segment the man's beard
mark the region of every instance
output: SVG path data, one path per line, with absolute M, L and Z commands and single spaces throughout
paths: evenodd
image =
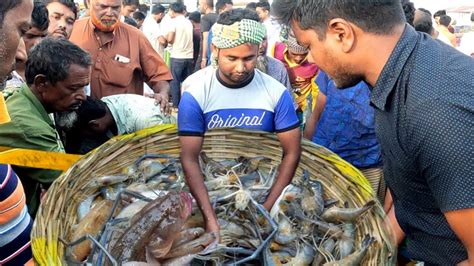
M 104 24 L 100 19 L 95 16 L 95 14 L 91 14 L 91 21 L 96 28 L 103 32 L 111 32 L 119 25 L 120 21 L 120 20 L 117 19 L 114 24 Z
M 268 74 L 267 71 L 268 61 L 268 57 L 267 59 L 266 55 L 259 55 L 257 58 L 256 68 L 264 73 Z
M 333 79 L 334 82 L 337 88 L 342 89 L 350 88 L 356 85 L 365 79 L 362 75 L 360 75 L 350 74 L 346 72 L 342 71 L 342 72 L 337 73 Z
M 335 66 L 331 72 L 332 73 L 326 72 L 328 76 L 333 80 L 337 88 L 344 89 L 352 87 L 364 80 L 364 75 L 353 73 L 357 71 L 351 71 L 352 67 L 348 65 L 344 65 L 342 64 L 332 56 L 329 56 L 328 59 L 334 62 Z
M 78 115 L 76 111 L 67 111 L 63 112 L 60 112 L 56 114 L 56 118 L 57 126 L 61 129 L 67 131 L 71 130 L 75 125 L 78 119 Z

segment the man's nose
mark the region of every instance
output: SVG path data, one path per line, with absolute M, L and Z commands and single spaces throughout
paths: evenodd
M 105 15 L 110 16 L 114 16 L 114 9 L 112 7 L 108 7 L 107 9 L 106 7 L 105 14 Z
M 27 55 L 25 43 L 23 39 L 24 38 L 21 38 L 16 52 L 15 59 L 17 63 L 20 62 L 26 62 L 27 58 Z
M 243 61 L 239 61 L 237 64 L 235 70 L 236 68 L 236 71 L 240 73 L 245 71 L 245 65 Z
M 67 24 L 65 17 L 64 19 L 60 19 L 58 22 L 58 24 L 57 24 L 60 29 L 65 29 Z

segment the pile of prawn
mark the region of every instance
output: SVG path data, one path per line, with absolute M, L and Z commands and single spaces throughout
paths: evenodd
M 264 157 L 240 157 L 234 160 L 215 161 L 202 152 L 200 159 L 200 165 L 207 190 L 220 224 L 220 242 L 216 243 L 217 236 L 205 232 L 203 218 L 186 185 L 183 171 L 178 159 L 162 155 L 145 155 L 119 174 L 97 177 L 87 184 L 97 192 L 79 202 L 77 210 L 78 222 L 64 241 L 67 245 L 65 258 L 68 263 L 86 262 L 95 265 L 186 265 L 194 261 L 206 261 L 217 265 L 246 263 L 272 265 L 358 265 L 364 258 L 370 245 L 374 242 L 374 238 L 366 235 L 359 248 L 354 245 L 358 219 L 369 211 L 376 202 L 370 201 L 361 208 L 341 208 L 338 201 L 324 197 L 323 184 L 311 178 L 306 170 L 301 177 L 295 177 L 292 183 L 283 192 L 269 213 L 261 206 L 278 174 L 278 166 L 271 166 L 271 160 Z

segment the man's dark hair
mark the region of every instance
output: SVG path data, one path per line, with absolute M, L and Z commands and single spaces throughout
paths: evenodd
M 7 13 L 8 12 L 12 9 L 13 9 L 22 3 L 23 0 L 0 0 L 0 28 L 2 28 L 4 19 Z
M 471 22 L 474 22 L 474 11 L 472 14 L 471 12 L 471 17 L 470 18 Z
M 224 8 L 227 4 L 233 5 L 233 2 L 230 0 L 218 0 L 215 5 L 216 12 L 218 12 Z
M 413 26 L 413 22 L 416 10 L 414 4 L 408 0 L 401 0 L 403 10 L 405 15 L 406 21 L 409 25 Z
M 134 12 L 132 16 L 133 18 L 134 19 L 138 21 L 143 20 L 147 17 L 146 16 L 143 12 L 139 11 L 135 11 L 137 12 Z
M 231 25 L 242 20 L 243 19 L 248 19 L 253 20 L 259 22 L 260 20 L 256 12 L 248 9 L 238 8 L 221 13 L 217 19 L 217 23 L 224 25 Z
M 106 114 L 107 105 L 99 99 L 94 99 L 87 95 L 87 100 L 83 101 L 77 111 L 78 119 L 75 126 L 81 128 L 87 127 L 90 121 L 104 117 Z
M 448 27 L 450 25 L 451 21 L 451 17 L 446 15 L 444 15 L 439 18 L 439 23 L 444 26 Z
M 140 4 L 139 5 L 139 0 L 122 0 L 122 5 L 125 6 L 136 6 L 138 9 L 138 7 Z
M 124 17 L 124 23 L 125 23 L 133 27 L 138 28 L 138 24 L 137 23 L 133 18 L 129 17 Z
M 76 45 L 65 39 L 47 38 L 33 47 L 30 51 L 26 65 L 25 75 L 27 84 L 33 84 L 35 77 L 40 74 L 45 75 L 47 80 L 53 84 L 59 81 L 65 80 L 69 74 L 69 69 L 71 65 L 78 65 L 82 67 L 88 67 L 92 64 L 90 55 L 85 51 Z
M 179 2 L 175 2 L 170 5 L 170 10 L 171 10 L 176 13 L 183 14 L 184 14 L 185 10 L 185 7 L 183 3 Z
M 147 14 L 150 9 L 148 5 L 144 4 L 140 4 L 138 7 L 138 11 L 143 12 L 141 13 Z
M 162 13 L 164 13 L 166 9 L 165 8 L 164 6 L 160 4 L 157 4 L 153 6 L 152 9 L 151 13 L 154 15 Z
M 433 28 L 431 15 L 430 14 L 423 11 L 422 11 L 417 20 L 414 21 L 414 27 L 417 31 L 426 33 L 430 35 L 433 33 Z
M 191 13 L 190 13 L 188 18 L 191 22 L 192 21 L 196 23 L 200 23 L 201 19 L 201 13 L 199 11 L 195 11 Z
M 31 20 L 32 24 L 31 26 L 36 28 L 41 31 L 43 31 L 47 29 L 49 25 L 48 11 L 44 3 L 37 1 L 34 2 L 34 7 L 32 13 Z
M 251 2 L 247 4 L 246 7 L 247 9 L 251 9 L 251 10 L 255 11 L 257 6 L 257 3 L 253 2 Z
M 430 11 L 424 8 L 418 8 L 418 10 L 423 11 L 421 12 L 427 13 L 430 17 L 431 19 L 432 13 Z
M 446 11 L 447 10 L 439 10 L 435 12 L 433 16 L 433 18 L 440 17 L 447 14 Z
M 293 21 L 297 22 L 303 30 L 313 29 L 317 32 L 321 39 L 324 39 L 327 26 L 330 20 L 336 18 L 342 18 L 356 25 L 366 32 L 383 35 L 392 33 L 395 26 L 405 23 L 405 19 L 400 0 L 297 0 L 274 0 L 272 6 L 272 13 L 283 25 L 289 25 Z
M 56 2 L 57 2 L 62 4 L 71 10 L 74 14 L 75 19 L 78 19 L 78 10 L 76 5 L 74 1 L 72 0 L 45 0 L 44 2 L 47 7 L 49 3 Z
M 268 1 L 261 1 L 257 3 L 256 2 L 256 7 L 258 7 L 263 9 L 267 11 L 270 11 L 271 7 Z

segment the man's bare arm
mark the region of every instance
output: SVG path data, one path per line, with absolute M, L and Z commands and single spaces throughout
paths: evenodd
M 215 212 L 212 207 L 210 201 L 207 190 L 204 183 L 204 178 L 201 172 L 199 164 L 199 155 L 202 149 L 203 137 L 199 136 L 180 136 L 181 151 L 180 155 L 186 181 L 191 193 L 196 201 L 203 215 L 206 226 L 206 230 L 209 232 L 215 232 L 218 238 L 219 226 Z
M 277 135 L 283 150 L 283 156 L 282 161 L 279 167 L 279 172 L 276 180 L 272 187 L 268 196 L 263 206 L 268 210 L 270 210 L 277 199 L 280 195 L 283 190 L 291 181 L 294 175 L 296 169 L 298 165 L 301 153 L 301 133 L 299 128 L 296 128 L 282 133 L 278 133 Z
M 468 255 L 468 259 L 458 264 L 460 266 L 474 266 L 474 207 L 469 209 L 465 209 L 447 212 L 444 214 L 451 228 L 455 233 L 457 237 L 461 240 L 466 250 Z

